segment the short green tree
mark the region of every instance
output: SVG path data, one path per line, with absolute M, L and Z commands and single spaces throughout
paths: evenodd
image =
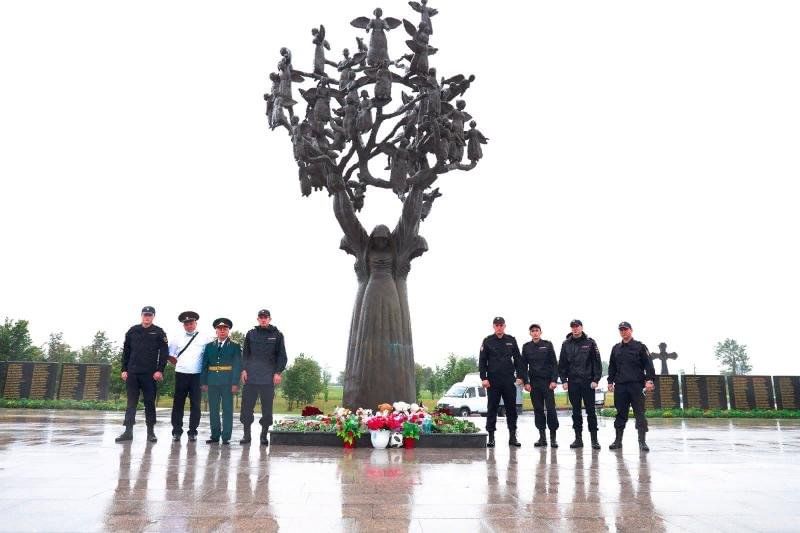
M 114 358 L 119 357 L 120 351 L 116 344 L 108 339 L 105 332 L 101 330 L 96 332 L 92 341 L 89 345 L 82 347 L 80 352 L 79 359 L 81 363 L 95 363 L 110 364 Z
M 33 345 L 28 327 L 29 323 L 25 320 L 13 320 L 6 317 L 4 323 L 0 324 L 0 361 L 39 361 L 43 360 L 43 353 L 41 349 Z
M 327 368 L 322 371 L 322 393 L 324 401 L 327 402 L 329 397 L 329 389 L 331 382 L 332 376 L 329 370 Z
M 752 369 L 746 345 L 741 345 L 734 339 L 728 338 L 723 341 L 716 344 L 714 354 L 717 359 L 720 363 L 721 369 L 725 374 L 738 375 L 748 374 Z
M 243 348 L 244 342 L 245 334 L 240 331 L 236 330 L 230 332 L 229 337 L 231 341 L 235 342 L 240 345 L 239 346 Z
M 311 404 L 321 391 L 323 386 L 320 366 L 313 358 L 301 353 L 285 370 L 282 374 L 281 390 L 284 397 L 287 401 L 289 411 L 293 409 L 295 405 L 302 404 Z
M 77 361 L 78 354 L 68 344 L 63 341 L 63 332 L 56 332 L 50 334 L 46 348 L 47 362 L 73 363 Z

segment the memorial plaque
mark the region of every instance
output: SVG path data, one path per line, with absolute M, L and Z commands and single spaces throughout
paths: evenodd
M 680 392 L 678 375 L 659 375 L 654 382 L 655 387 L 652 392 L 646 393 L 645 400 L 645 409 L 663 409 L 680 408 Z
M 17 362 L 11 361 L 3 363 L 3 368 L 0 372 L 2 376 L 2 388 L 0 388 L 3 398 L 12 399 L 26 398 L 31 399 L 51 399 L 55 398 L 58 363 L 24 362 Z
M 774 376 L 774 389 L 777 406 L 778 409 L 800 409 L 800 376 Z
M 720 375 L 682 375 L 682 396 L 684 409 L 694 408 L 709 409 L 727 409 L 728 405 L 726 396 L 725 377 Z
M 772 384 L 772 380 L 770 376 L 727 376 L 728 388 L 730 398 L 731 408 L 740 410 L 763 409 L 774 409 L 774 394 Z
M 110 377 L 110 365 L 104 364 L 82 364 L 64 363 L 62 367 L 58 396 L 59 399 L 88 400 L 107 400 L 108 396 Z
M 0 397 L 5 397 L 4 392 L 6 379 L 6 375 L 8 367 L 8 363 L 3 361 L 4 362 L 0 362 Z

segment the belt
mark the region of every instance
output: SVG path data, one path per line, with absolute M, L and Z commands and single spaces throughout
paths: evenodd
M 218 372 L 229 371 L 233 370 L 231 365 L 226 365 L 228 366 L 209 366 L 209 370 L 211 371 Z

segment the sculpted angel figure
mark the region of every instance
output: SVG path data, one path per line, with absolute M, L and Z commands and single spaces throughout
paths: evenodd
M 337 67 L 337 63 L 325 59 L 325 49 L 330 50 L 330 45 L 326 39 L 325 41 L 325 29 L 323 25 L 320 25 L 319 28 L 312 28 L 311 32 L 313 37 L 312 43 L 315 45 L 315 50 L 313 66 L 314 74 L 325 75 L 324 68 L 326 64 Z
M 442 91 L 442 96 L 445 101 L 449 101 L 458 96 L 463 96 L 466 91 L 475 79 L 475 75 L 470 75 L 468 78 L 460 74 L 442 81 L 442 86 L 447 85 L 447 88 Z
M 428 0 L 421 0 L 421 2 L 409 1 L 408 3 L 413 9 L 421 14 L 421 23 L 427 26 L 429 35 L 433 33 L 431 18 L 437 14 L 439 11 L 433 8 L 427 7 Z
M 293 100 L 292 87 L 292 82 L 302 82 L 304 78 L 300 74 L 293 72 L 291 62 L 291 53 L 287 48 L 282 48 L 281 53 L 282 57 L 277 66 L 280 80 L 278 92 L 284 107 L 291 107 L 297 103 Z
M 268 124 L 271 129 L 274 128 L 272 120 L 273 108 L 275 100 L 279 94 L 280 80 L 280 76 L 276 73 L 270 73 L 269 77 L 272 83 L 270 92 L 263 95 L 266 102 L 266 114 L 268 118 Z
M 413 24 L 404 19 L 403 23 L 405 31 L 413 38 L 406 41 L 407 46 L 412 50 L 413 54 L 403 56 L 404 59 L 410 59 L 410 64 L 405 75 L 407 77 L 415 74 L 422 75 L 427 74 L 429 67 L 428 56 L 436 53 L 438 49 L 428 45 L 430 33 L 429 29 L 423 21 L 417 29 Z
M 356 77 L 353 67 L 363 61 L 366 56 L 366 52 L 358 52 L 355 56 L 351 57 L 348 49 L 346 47 L 343 51 L 343 59 L 336 65 L 337 69 L 340 73 L 339 86 L 339 90 L 343 91 L 346 89 L 350 82 L 354 81 Z
M 409 149 L 409 140 L 405 138 L 401 138 L 397 147 L 389 143 L 383 143 L 380 150 L 389 155 L 390 181 L 393 192 L 402 199 L 407 190 L 407 179 L 412 169 L 412 155 Z
M 466 143 L 464 132 L 465 124 L 472 119 L 471 115 L 465 111 L 466 102 L 460 99 L 456 101 L 456 107 L 446 115 L 451 121 L 453 137 L 450 149 L 451 153 L 450 161 L 459 162 L 463 159 L 464 148 Z
M 372 110 L 371 112 L 372 104 L 368 91 L 362 90 L 360 94 L 361 95 L 361 99 L 359 103 L 359 110 L 357 120 L 357 129 L 361 132 L 369 131 L 373 127 Z
M 376 8 L 373 13 L 375 18 L 359 17 L 351 21 L 352 26 L 363 29 L 371 33 L 366 59 L 368 66 L 377 66 L 383 61 L 389 62 L 388 46 L 385 32 L 394 29 L 400 25 L 401 21 L 395 18 L 390 17 L 382 18 L 383 12 L 381 8 Z
M 476 162 L 482 158 L 483 156 L 481 144 L 487 144 L 488 140 L 480 131 L 476 129 L 476 121 L 470 121 L 470 129 L 465 133 L 468 140 L 468 146 L 467 151 L 468 159 L 472 162 Z
M 374 88 L 375 97 L 374 98 L 374 102 L 377 107 L 381 107 L 391 102 L 392 75 L 390 71 L 388 62 L 381 62 L 375 74 L 376 80 Z

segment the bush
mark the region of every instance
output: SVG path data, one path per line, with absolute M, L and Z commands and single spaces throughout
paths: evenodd
M 290 411 L 295 404 L 311 404 L 323 388 L 320 365 L 312 358 L 308 357 L 301 353 L 287 369 L 283 372 L 281 386 L 282 394 L 287 400 Z
M 5 408 L 51 409 L 99 410 L 112 411 L 124 411 L 126 407 L 126 403 L 117 401 L 81 400 L 52 400 L 30 399 L 4 399 L 0 398 L 0 407 Z

